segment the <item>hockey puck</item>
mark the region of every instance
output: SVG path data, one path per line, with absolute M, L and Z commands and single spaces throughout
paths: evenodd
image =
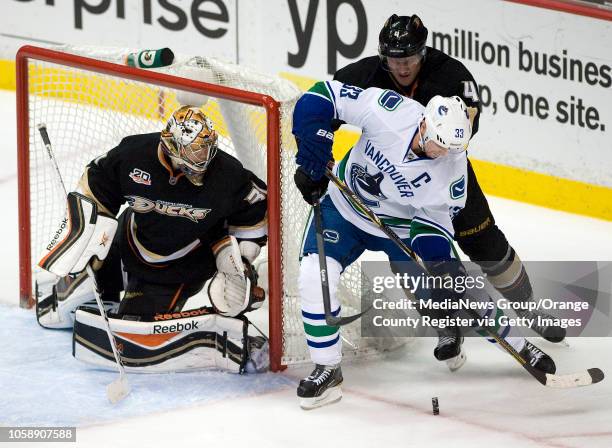
M 432 403 L 433 415 L 439 415 L 439 405 L 437 396 L 432 398 Z

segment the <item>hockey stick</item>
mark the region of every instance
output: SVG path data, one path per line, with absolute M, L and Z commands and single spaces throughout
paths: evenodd
M 482 326 L 482 329 L 502 347 L 507 352 L 528 372 L 543 385 L 554 388 L 570 388 L 589 385 L 597 383 L 603 380 L 604 374 L 602 370 L 598 368 L 590 368 L 583 371 L 571 374 L 560 375 L 545 373 L 535 368 L 515 349 L 506 340 L 502 338 L 489 326 Z M 411 258 L 427 273 L 428 271 L 422 259 L 410 248 L 406 245 L 392 229 L 382 222 L 378 216 L 342 181 L 327 168 L 326 175 L 339 189 L 352 204 L 364 212 L 373 223 L 381 230 L 406 254 Z M 472 318 L 479 319 L 480 317 L 476 311 L 471 309 L 466 309 Z
M 117 350 L 116 341 L 111 329 L 107 314 L 101 299 L 100 294 L 93 270 L 91 261 L 85 269 L 92 280 L 94 287 L 94 294 L 96 301 L 101 313 L 112 350 L 119 373 L 119 378 L 108 385 L 106 390 L 109 401 L 113 404 L 115 404 L 125 398 L 130 392 L 130 387 L 121 358 Z
M 322 216 L 319 198 L 317 192 L 314 192 L 312 196 L 313 202 L 313 210 L 315 221 L 316 238 L 319 262 L 324 310 L 325 319 L 328 326 L 339 326 L 346 325 L 358 319 L 370 310 L 371 307 L 355 315 L 345 317 L 333 316 L 331 309 L 327 265 L 324 244 Z
M 98 287 L 90 261 L 86 267 L 86 272 L 93 282 L 94 288 L 94 295 L 102 317 L 119 373 L 119 378 L 108 385 L 106 390 L 109 401 L 114 404 L 126 397 L 130 392 L 130 388 L 122 361 L 118 353 L 114 336 L 111 330 L 107 315 L 101 299 Z M 63 180 L 57 161 L 55 157 L 47 130 L 46 125 L 41 123 L 37 127 L 41 136 L 49 157 L 56 171 L 57 176 L 66 196 L 68 193 Z
M 37 127 L 43 141 L 47 154 L 53 165 L 56 171 L 58 181 L 60 183 L 65 195 L 67 196 L 67 190 L 63 181 L 63 178 L 59 169 L 59 166 L 55 157 L 49 137 L 47 131 L 46 124 L 40 122 Z

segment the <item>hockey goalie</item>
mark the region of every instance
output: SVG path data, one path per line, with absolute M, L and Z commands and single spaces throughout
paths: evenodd
M 37 301 L 37 319 L 46 328 L 73 328 L 73 353 L 77 359 L 103 366 L 115 366 L 99 309 L 95 305 L 94 286 L 108 310 L 110 325 L 126 368 L 134 371 L 161 372 L 214 367 L 236 372 L 266 370 L 268 362 L 267 344 L 263 336 L 249 336 L 249 321 L 244 314 L 263 305 L 265 294 L 256 284 L 256 275 L 250 266 L 267 240 L 266 185 L 236 159 L 217 148 L 217 132 L 202 110 L 192 106 L 182 106 L 172 114 L 165 128 L 160 132 L 125 137 L 119 145 L 87 164 L 76 191 L 68 193 L 66 217 L 44 251 L 38 266 L 53 274 L 52 288 L 40 286 Z M 187 300 L 203 290 L 206 284 L 211 306 L 186 309 Z M 90 262 L 96 282 L 89 279 L 85 270 Z

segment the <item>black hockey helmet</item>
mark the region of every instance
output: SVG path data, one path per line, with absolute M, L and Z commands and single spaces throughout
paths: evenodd
M 411 16 L 399 16 L 395 14 L 388 18 L 380 32 L 378 49 L 380 57 L 384 61 L 386 57 L 397 58 L 409 57 L 416 54 L 425 55 L 425 47 L 428 31 L 421 20 L 416 14 Z

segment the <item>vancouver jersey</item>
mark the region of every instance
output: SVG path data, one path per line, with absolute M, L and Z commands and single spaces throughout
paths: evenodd
M 346 66 L 335 73 L 334 79 L 350 85 L 354 85 L 363 88 L 375 87 L 394 90 L 403 95 L 412 98 L 425 106 L 433 96 L 438 95 L 449 97 L 456 95 L 462 98 L 466 104 L 473 122 L 473 135 L 477 133 L 481 104 L 479 98 L 477 85 L 472 75 L 461 62 L 434 48 L 427 47 L 427 52 L 416 80 L 411 86 L 403 87 L 397 84 L 393 79 L 389 71 L 384 68 L 379 56 L 367 57 Z
M 402 238 L 414 238 L 418 235 L 426 233 L 444 234 L 449 240 L 453 238 L 452 216 L 464 206 L 467 171 L 467 161 L 465 152 L 434 159 L 416 156 L 410 147 L 424 113 L 424 106 L 393 91 L 374 88 L 364 90 L 335 81 L 317 83 L 305 95 L 300 108 L 313 109 L 311 113 L 300 111 L 294 117 L 294 128 L 299 136 L 300 116 L 318 114 L 323 110 L 329 110 L 328 121 L 339 119 L 362 129 L 361 137 L 355 145 L 335 168 L 336 175 L 342 180 L 387 224 Z M 334 204 L 344 217 L 362 230 L 374 235 L 384 237 L 384 233 L 346 199 L 335 185 L 330 184 L 329 193 Z
M 193 281 L 215 271 L 213 251 L 216 245 L 226 240 L 229 232 L 239 239 L 250 239 L 263 242 L 267 234 L 266 217 L 266 185 L 232 156 L 219 150 L 207 169 L 202 186 L 195 186 L 179 171 L 175 171 L 159 147 L 160 133 L 126 136 L 118 146 L 91 162 L 87 167 L 79 186 L 84 194 L 96 200 L 102 212 L 114 216 L 118 214 L 122 205 L 126 203 L 128 208 L 118 232 L 120 236 L 121 255 L 126 271 L 138 274 L 143 279 L 160 283 L 179 283 Z

